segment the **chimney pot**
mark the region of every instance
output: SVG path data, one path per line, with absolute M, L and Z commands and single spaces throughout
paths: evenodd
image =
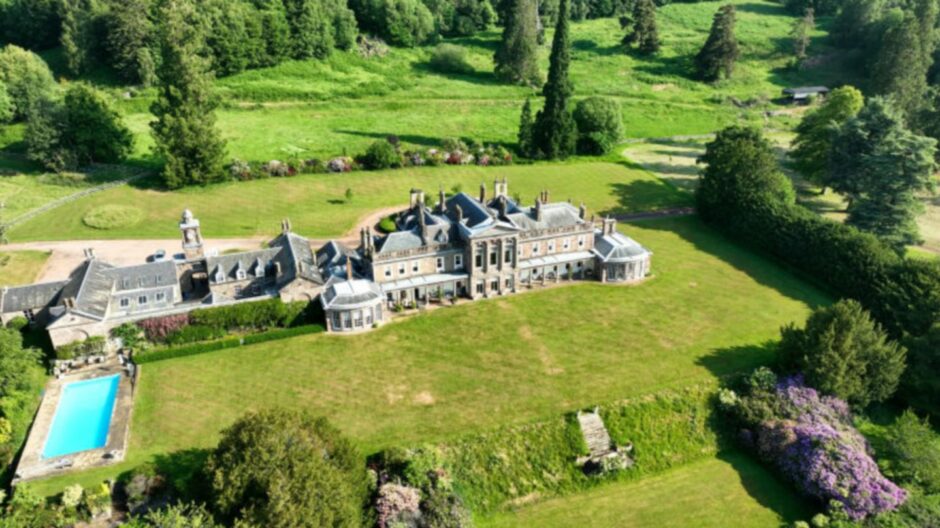
M 480 201 L 481 203 L 485 203 L 486 196 L 486 192 L 485 185 L 481 182 L 480 189 Z

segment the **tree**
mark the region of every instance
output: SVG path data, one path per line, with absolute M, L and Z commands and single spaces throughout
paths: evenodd
M 50 70 L 46 63 L 36 54 L 13 45 L 9 45 L 0 50 L 0 82 L 4 83 L 13 106 L 14 118 L 19 119 L 25 118 L 33 105 L 42 100 L 52 98 L 57 86 Z
M 125 528 L 216 528 L 217 526 L 212 517 L 206 510 L 204 506 L 194 504 L 188 505 L 180 505 L 176 504 L 162 509 L 151 510 L 141 517 L 134 517 L 128 522 L 120 525 Z
M 211 75 L 207 72 L 206 60 L 199 55 L 205 46 L 200 26 L 189 22 L 197 17 L 194 5 L 184 0 L 167 0 L 160 10 L 162 22 L 159 34 L 160 66 L 158 72 L 159 81 L 156 100 L 150 109 L 157 118 L 151 125 L 157 152 L 166 161 L 161 175 L 168 188 L 177 188 L 187 185 L 212 183 L 225 178 L 224 165 L 225 145 L 215 125 L 215 110 L 218 104 L 211 91 Z
M 362 164 L 368 169 L 373 170 L 378 170 L 401 166 L 402 160 L 400 155 L 393 145 L 386 140 L 377 140 L 368 147 L 366 152 L 362 155 L 361 160 Z
M 534 86 L 541 81 L 541 75 L 537 64 L 538 42 L 538 20 L 537 3 L 533 0 L 508 0 L 506 18 L 501 40 L 494 57 L 496 75 L 502 80 L 516 84 L 530 85 Z
M 805 9 L 803 16 L 795 21 L 790 33 L 793 40 L 793 47 L 795 62 L 799 66 L 807 57 L 807 52 L 810 42 L 810 35 L 815 27 L 814 11 L 811 7 Z
M 919 237 L 916 218 L 923 207 L 916 194 L 924 190 L 932 190 L 936 140 L 914 134 L 906 128 L 900 111 L 886 99 L 877 97 L 870 99 L 858 115 L 837 128 L 832 141 L 831 161 L 828 182 L 833 189 L 845 195 L 849 202 L 847 223 L 877 235 L 898 251 L 902 251 L 905 245 L 918 242 Z
M 823 392 L 864 407 L 873 402 L 882 402 L 894 395 L 906 366 L 906 349 L 895 342 L 888 340 L 887 335 L 856 300 L 842 300 L 833 305 L 815 310 L 807 320 L 805 328 L 799 329 L 791 324 L 781 330 L 780 352 L 784 363 L 789 367 L 803 373 L 809 384 Z
M 227 521 L 239 520 L 250 526 L 280 527 L 297 526 L 326 527 L 356 527 L 360 525 L 368 488 L 364 462 L 351 443 L 323 418 L 314 418 L 302 412 L 282 410 L 270 410 L 248 414 L 223 432 L 218 446 L 210 456 L 206 468 L 211 481 L 212 505 L 219 516 Z
M 14 109 L 13 102 L 9 95 L 6 86 L 3 81 L 0 81 L 0 125 L 8 123 L 13 119 L 14 113 Z
M 932 48 L 926 53 L 925 49 L 933 39 L 929 36 L 933 33 L 932 27 L 926 34 L 922 34 L 923 28 L 916 12 L 905 12 L 902 17 L 887 18 L 884 22 L 886 26 L 876 47 L 876 55 L 872 62 L 870 79 L 875 93 L 892 97 L 907 116 L 913 117 L 924 106 L 927 90 L 927 75 L 932 63 Z M 922 15 L 930 17 L 933 25 L 936 20 L 936 9 L 932 8 Z M 934 5 L 934 0 L 924 0 L 929 4 Z
M 594 96 L 587 98 L 578 102 L 572 115 L 577 125 L 578 132 L 577 149 L 579 154 L 598 155 L 608 153 L 623 135 L 622 113 L 619 104 L 613 99 Z
M 789 180 L 779 171 L 772 147 L 756 128 L 732 126 L 718 132 L 714 140 L 707 144 L 705 153 L 697 162 L 706 164 L 696 195 L 698 211 L 706 220 L 718 220 L 723 217 L 736 215 L 735 210 L 758 209 L 770 203 L 794 203 L 795 193 Z
M 16 44 L 28 49 L 43 50 L 54 47 L 58 44 L 61 27 L 59 15 L 60 7 L 60 0 L 2 0 L 0 4 L 0 42 Z
M 698 79 L 711 82 L 719 80 L 723 75 L 726 79 L 732 75 L 735 63 L 739 56 L 738 44 L 735 35 L 735 9 L 733 5 L 726 5 L 721 7 L 715 15 L 708 38 L 699 53 L 694 57 L 695 73 Z
M 78 83 L 69 87 L 62 102 L 46 101 L 36 106 L 31 114 L 25 137 L 30 158 L 42 164 L 49 169 L 59 171 L 93 163 L 116 163 L 125 160 L 133 147 L 133 135 L 123 123 L 120 114 L 115 110 L 105 94 L 84 83 Z
M 154 42 L 154 25 L 151 20 L 152 0 L 110 0 L 110 8 L 104 18 L 106 56 L 111 66 L 127 81 L 149 86 L 155 81 Z
M 857 89 L 849 85 L 832 90 L 820 107 L 814 111 L 807 113 L 796 128 L 796 136 L 793 141 L 790 156 L 793 160 L 796 168 L 806 179 L 822 187 L 822 192 L 825 192 L 826 181 L 829 170 L 829 159 L 832 146 L 832 137 L 835 126 L 841 125 L 857 114 L 864 104 L 863 94 Z
M 543 156 L 549 159 L 566 158 L 576 150 L 577 130 L 568 105 L 573 92 L 573 87 L 568 75 L 570 60 L 570 43 L 568 13 L 568 0 L 560 0 L 558 17 L 551 49 L 548 79 L 543 89 L 545 100 L 544 106 L 537 114 L 533 129 L 533 143 L 536 150 Z
M 518 150 L 523 156 L 530 157 L 534 157 L 535 150 L 533 134 L 534 123 L 532 115 L 530 99 L 528 97 L 523 106 L 520 117 L 520 122 L 518 136 Z
M 94 31 L 97 12 L 97 4 L 92 0 L 62 0 L 61 7 L 61 14 L 62 24 L 60 40 L 69 71 L 74 75 L 79 75 L 87 69 L 95 51 L 96 36 Z
M 301 0 L 284 0 L 291 37 L 293 59 L 324 58 L 330 55 L 335 47 L 348 48 L 352 46 L 357 32 L 354 13 L 341 1 Z
M 935 416 L 940 416 L 940 323 L 936 323 L 925 335 L 915 338 L 910 338 L 904 342 L 909 350 L 909 367 L 904 376 L 902 388 L 904 399 L 912 405 Z
M 653 0 L 637 0 L 634 5 L 632 20 L 632 30 L 624 39 L 623 43 L 628 46 L 635 45 L 640 53 L 647 55 L 656 53 L 660 47 L 660 43 L 656 23 L 656 7 Z
M 936 440 L 937 436 L 932 429 L 928 420 L 921 420 L 912 410 L 906 410 L 889 429 L 886 445 L 891 454 L 893 476 L 909 483 L 914 483 L 920 486 L 928 493 L 940 493 L 940 446 Z

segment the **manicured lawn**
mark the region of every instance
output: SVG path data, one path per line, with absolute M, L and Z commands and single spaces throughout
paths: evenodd
M 542 164 L 489 168 L 471 166 L 409 169 L 375 172 L 358 172 L 343 174 L 323 174 L 230 183 L 173 192 L 151 190 L 130 186 L 117 187 L 65 205 L 13 229 L 9 237 L 15 241 L 117 238 L 177 238 L 180 212 L 189 207 L 202 222 L 204 236 L 210 237 L 235 237 L 277 233 L 281 219 L 290 218 L 297 233 L 316 238 L 342 235 L 361 218 L 383 207 L 407 204 L 409 188 L 423 188 L 436 204 L 438 188 L 443 187 L 449 194 L 456 186 L 475 197 L 482 181 L 487 185 L 487 193 L 492 193 L 492 180 L 504 177 L 508 178 L 510 192 L 530 205 L 540 190 L 549 188 L 553 200 L 570 199 L 588 204 L 590 213 L 631 212 L 690 204 L 690 194 L 679 191 L 647 172 L 633 168 L 624 163 L 600 162 Z M 143 221 L 133 225 L 108 230 L 92 229 L 82 221 L 88 211 L 107 205 L 131 205 L 142 210 Z M 353 200 L 347 201 L 344 195 L 347 188 L 353 190 Z
M 33 251 L 23 251 L 5 252 L 0 249 L 0 287 L 27 284 L 33 282 L 39 273 L 49 256 L 49 252 Z
M 477 525 L 483 528 L 497 528 L 523 526 L 537 526 L 541 528 L 567 528 L 573 526 L 589 526 L 596 528 L 694 527 L 699 528 L 771 528 L 810 518 L 813 514 L 792 490 L 755 461 L 741 453 L 731 452 L 676 468 L 665 473 L 637 481 L 611 484 L 582 493 L 553 499 L 490 518 L 478 519 Z
M 772 263 L 728 242 L 693 217 L 639 222 L 621 228 L 654 251 L 653 278 L 637 286 L 612 286 L 584 283 L 447 308 L 394 323 L 370 333 L 356 336 L 317 335 L 144 365 L 137 393 L 127 462 L 118 467 L 40 483 L 40 491 L 51 492 L 76 479 L 88 484 L 153 457 L 166 464 L 179 464 L 194 453 L 182 450 L 212 447 L 222 429 L 247 410 L 275 406 L 297 407 L 328 416 L 368 453 L 388 445 L 424 443 L 509 424 L 526 423 L 597 403 L 650 393 L 664 388 L 679 387 L 750 368 L 768 360 L 773 352 L 762 344 L 777 337 L 781 324 L 805 319 L 811 307 L 830 302 L 826 296 Z

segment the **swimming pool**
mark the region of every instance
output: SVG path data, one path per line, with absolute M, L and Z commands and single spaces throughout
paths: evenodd
M 42 454 L 42 458 L 52 458 L 82 451 L 105 447 L 120 380 L 120 374 L 86 380 L 65 384 L 58 402 L 51 428 L 47 437 Z

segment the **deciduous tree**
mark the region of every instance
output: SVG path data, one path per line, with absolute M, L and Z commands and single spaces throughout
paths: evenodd
M 810 42 L 810 35 L 815 27 L 814 9 L 810 7 L 805 9 L 803 16 L 795 21 L 790 34 L 793 40 L 793 48 L 795 61 L 798 66 L 807 58 L 807 52 Z
M 656 22 L 656 7 L 653 0 L 636 0 L 633 11 L 632 22 L 632 30 L 624 39 L 624 44 L 628 46 L 635 46 L 640 53 L 648 55 L 655 53 L 659 50 L 660 46 Z
M 833 134 L 836 126 L 840 125 L 856 115 L 864 104 L 863 94 L 857 89 L 849 85 L 832 90 L 825 100 L 817 109 L 806 114 L 796 128 L 797 135 L 793 141 L 790 156 L 793 160 L 798 171 L 808 180 L 823 187 L 824 192 L 828 173 Z
M 9 45 L 0 50 L 0 82 L 4 83 L 13 106 L 14 118 L 19 119 L 25 118 L 33 105 L 42 100 L 52 98 L 57 86 L 50 70 L 46 63 L 36 54 L 13 45 Z
M 726 79 L 732 75 L 735 63 L 739 56 L 738 44 L 735 34 L 735 9 L 733 5 L 726 5 L 721 7 L 715 15 L 708 38 L 703 47 L 694 59 L 696 77 L 705 81 L 718 81 L 723 75 Z

